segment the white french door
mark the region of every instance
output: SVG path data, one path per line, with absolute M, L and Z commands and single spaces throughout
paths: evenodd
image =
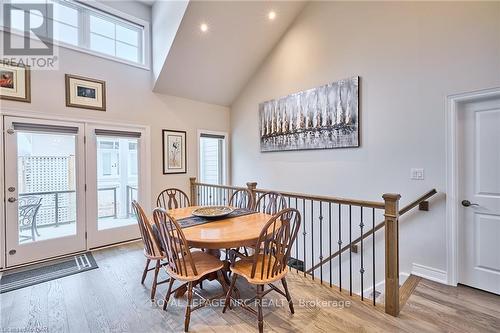
M 111 127 L 98 124 L 89 124 L 86 131 L 87 143 L 87 203 L 88 247 L 92 248 L 138 238 L 140 235 L 136 220 L 131 204 L 132 200 L 144 201 L 146 189 L 141 185 L 145 183 L 145 149 L 144 130 L 130 127 Z
M 11 266 L 85 250 L 85 203 L 84 124 L 75 122 L 52 121 L 6 116 L 4 120 L 5 191 L 6 233 L 6 265 Z

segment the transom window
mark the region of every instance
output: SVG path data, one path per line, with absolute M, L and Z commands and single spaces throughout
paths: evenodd
M 100 10 L 72 0 L 35 0 L 30 2 L 52 5 L 52 14 L 49 10 L 46 18 L 53 22 L 53 39 L 63 45 L 67 45 L 102 55 L 141 65 L 146 65 L 145 40 L 147 33 L 146 24 L 141 25 Z M 12 11 L 10 27 L 13 31 L 24 31 L 24 10 L 19 8 Z M 30 27 L 38 27 L 42 21 L 42 17 L 39 11 L 30 11 Z M 16 4 L 24 4 L 26 0 L 13 0 L 9 1 L 15 9 Z M 3 22 L 3 26 L 8 28 L 8 22 Z

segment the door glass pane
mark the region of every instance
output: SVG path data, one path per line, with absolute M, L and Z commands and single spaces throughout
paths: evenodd
M 138 138 L 106 137 L 97 136 L 97 177 L 98 199 L 98 230 L 106 229 L 124 226 L 137 223 L 136 222 L 131 205 L 132 200 L 137 200 L 138 188 L 138 155 L 137 151 L 138 143 Z
M 17 131 L 18 202 L 19 244 L 68 236 L 76 234 L 76 183 L 75 152 L 76 136 L 72 134 L 48 134 Z

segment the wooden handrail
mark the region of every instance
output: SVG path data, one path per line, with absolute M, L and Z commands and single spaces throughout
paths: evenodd
M 288 192 L 276 191 L 286 197 L 296 198 L 319 201 L 327 203 L 336 203 L 338 204 L 373 208 L 378 209 L 384 209 L 384 203 L 380 202 L 361 200 L 345 198 L 333 197 L 332 196 L 314 195 L 292 192 Z M 256 189 L 255 192 L 258 193 L 264 193 L 269 192 L 272 190 L 260 189 Z
M 375 228 L 368 231 L 361 236 L 355 239 L 349 244 L 345 246 L 339 251 L 337 251 L 311 268 L 306 271 L 306 273 L 310 273 L 326 263 L 351 247 L 368 237 L 375 231 L 375 232 L 383 228 L 385 224 L 385 220 L 375 226 Z M 425 201 L 437 193 L 436 189 L 432 189 L 432 190 L 423 195 L 404 207 L 398 212 L 400 216 L 406 213 L 412 209 L 418 206 L 421 202 Z
M 384 209 L 384 203 L 380 202 L 342 198 L 329 196 L 305 194 L 303 193 L 289 192 L 277 191 L 284 196 L 292 198 L 297 198 L 309 200 L 321 201 L 327 203 L 335 203 L 345 205 L 357 206 L 373 208 L 378 209 Z M 190 178 L 192 186 L 204 186 L 216 188 L 236 190 L 248 189 L 254 192 L 262 194 L 267 192 L 271 192 L 271 190 L 262 189 L 254 188 L 250 187 L 257 183 L 247 183 L 247 187 L 240 187 L 234 186 L 222 185 L 203 183 L 196 182 L 194 178 Z

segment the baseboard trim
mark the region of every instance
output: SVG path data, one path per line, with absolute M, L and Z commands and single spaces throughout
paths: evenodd
M 385 280 L 383 280 L 375 284 L 375 290 L 378 291 L 383 295 L 385 291 Z M 402 286 L 411 274 L 404 272 L 400 272 L 399 276 L 399 280 L 400 286 Z M 368 287 L 369 288 L 364 289 L 364 294 L 367 295 L 371 294 L 373 291 L 372 286 Z
M 430 267 L 414 263 L 413 262 L 412 269 L 412 274 L 433 281 L 444 284 L 448 284 L 448 278 L 447 273 L 446 271 Z

